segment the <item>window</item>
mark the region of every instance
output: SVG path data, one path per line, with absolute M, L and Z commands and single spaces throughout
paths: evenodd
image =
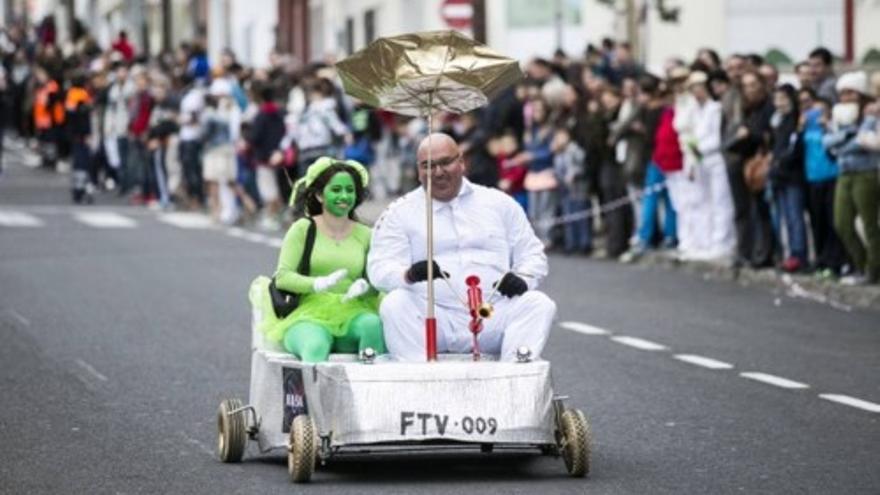
M 364 28 L 365 44 L 368 44 L 375 40 L 375 9 L 370 9 L 364 12 Z
M 346 53 L 350 55 L 350 54 L 354 53 L 354 18 L 348 17 L 345 22 L 345 45 Z

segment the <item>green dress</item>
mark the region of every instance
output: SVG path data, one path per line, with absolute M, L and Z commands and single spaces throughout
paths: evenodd
M 285 318 L 279 319 L 274 315 L 268 290 L 269 278 L 260 276 L 252 283 L 250 294 L 251 303 L 260 311 L 259 327 L 270 341 L 279 342 L 283 339 L 286 331 L 297 322 L 308 321 L 324 326 L 335 338 L 345 336 L 350 321 L 362 313 L 378 313 L 378 293 L 374 290 L 345 302 L 341 300 L 352 283 L 359 278 L 365 278 L 366 256 L 370 245 L 371 231 L 369 227 L 358 223 L 348 237 L 341 241 L 335 241 L 317 230 L 311 258 L 310 274 L 306 275 L 295 273 L 304 249 L 309 223 L 308 219 L 300 219 L 291 226 L 284 238 L 275 275 L 277 287 L 286 291 L 301 294 L 300 306 Z M 348 275 L 335 286 L 324 292 L 314 293 L 313 286 L 315 277 L 326 276 L 341 268 L 347 269 Z

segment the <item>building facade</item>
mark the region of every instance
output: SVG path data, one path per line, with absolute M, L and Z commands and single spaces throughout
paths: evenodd
M 691 57 L 701 47 L 711 47 L 723 54 L 738 52 L 758 53 L 785 64 L 803 59 L 813 47 L 823 45 L 842 58 L 846 56 L 846 3 L 852 4 L 852 62 L 863 63 L 873 49 L 880 54 L 880 0 L 670 0 L 663 3 L 666 8 L 677 10 L 677 22 L 670 22 L 661 18 L 657 6 L 658 0 L 484 0 L 487 43 L 501 52 L 524 59 L 534 56 L 550 56 L 558 47 L 571 54 L 581 54 L 588 43 L 599 44 L 602 38 L 628 39 L 626 4 L 636 9 L 638 53 L 647 66 L 656 70 L 670 57 Z M 444 0 L 310 0 L 309 4 L 310 58 L 340 57 L 359 49 L 375 37 L 413 31 L 449 28 L 443 17 Z
M 801 61 L 814 46 L 826 46 L 842 58 L 850 54 L 855 64 L 880 60 L 880 0 L 665 0 L 661 5 L 678 13 L 676 23 L 661 19 L 658 7 L 661 0 L 473 0 L 473 7 L 464 0 L 4 0 L 0 12 L 5 18 L 25 10 L 33 22 L 50 13 L 57 16 L 60 39 L 64 39 L 69 28 L 65 20 L 71 5 L 75 16 L 85 23 L 104 47 L 124 28 L 139 51 L 153 54 L 186 40 L 203 39 L 214 60 L 226 46 L 233 49 L 244 64 L 264 67 L 273 49 L 293 54 L 301 61 L 338 59 L 361 48 L 377 37 L 415 31 L 457 28 L 470 36 L 473 29 L 450 21 L 448 17 L 482 7 L 487 43 L 498 51 L 522 59 L 550 55 L 558 48 L 579 56 L 589 43 L 599 44 L 603 37 L 636 40 L 636 52 L 648 67 L 657 71 L 669 57 L 691 57 L 700 47 L 713 47 L 723 55 L 735 52 L 756 52 L 782 63 Z

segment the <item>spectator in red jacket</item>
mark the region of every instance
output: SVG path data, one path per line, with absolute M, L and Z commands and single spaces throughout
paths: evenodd
M 117 39 L 112 45 L 113 50 L 120 53 L 125 61 L 129 63 L 133 62 L 135 55 L 135 51 L 128 39 L 126 30 L 121 30 Z
M 156 179 L 153 169 L 150 165 L 146 144 L 147 133 L 149 129 L 150 118 L 154 103 L 153 98 L 149 91 L 150 81 L 147 72 L 140 72 L 134 76 L 136 91 L 130 103 L 129 144 L 129 154 L 128 165 L 131 169 L 130 176 L 141 177 L 142 192 L 131 199 L 136 204 L 144 203 L 150 205 L 156 203 L 156 197 L 149 192 L 156 190 Z
M 638 243 L 620 258 L 622 262 L 631 262 L 643 254 L 654 242 L 658 220 L 659 208 L 663 204 L 663 237 L 662 248 L 673 248 L 677 243 L 677 228 L 676 215 L 666 185 L 666 172 L 673 173 L 680 171 L 683 166 L 683 157 L 679 144 L 679 137 L 674 127 L 674 108 L 670 103 L 669 95 L 655 76 L 645 75 L 639 81 L 641 91 L 645 118 L 642 124 L 645 133 L 649 136 L 647 144 L 648 149 L 652 150 L 646 170 L 644 185 L 645 189 L 642 204 L 641 221 L 637 234 Z

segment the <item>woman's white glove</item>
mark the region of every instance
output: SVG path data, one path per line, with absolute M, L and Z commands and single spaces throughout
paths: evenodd
M 360 278 L 353 282 L 346 293 L 342 298 L 342 302 L 346 302 L 350 300 L 361 296 L 368 292 L 370 288 L 370 285 L 368 281 L 362 278 Z
M 325 291 L 331 288 L 340 282 L 347 274 L 347 269 L 339 269 L 329 275 L 320 277 L 316 277 L 313 283 L 313 289 L 316 293 Z

